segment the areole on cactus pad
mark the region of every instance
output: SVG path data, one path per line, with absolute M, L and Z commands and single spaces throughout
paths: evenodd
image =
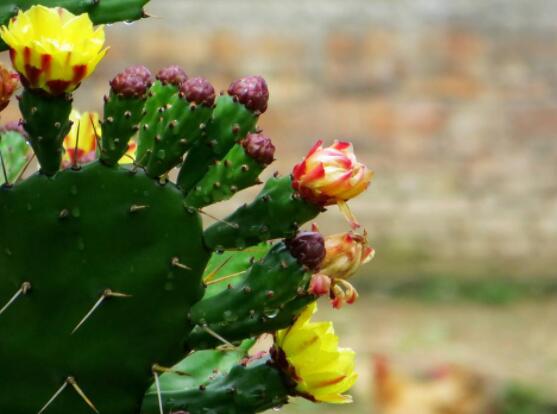
M 1 35 L 11 49 L 10 57 L 25 86 L 18 99 L 22 120 L 0 129 L 0 353 L 0 414 L 84 414 L 93 412 L 111 414 L 252 414 L 287 403 L 292 396 L 302 396 L 316 402 L 345 403 L 351 400 L 345 394 L 355 380 L 352 352 L 339 348 L 330 324 L 313 324 L 308 321 L 321 294 L 337 295 L 347 302 L 347 280 L 371 256 L 366 233 L 355 229 L 343 236 L 324 237 L 315 229 L 306 232 L 300 228 L 330 205 L 342 205 L 365 190 L 372 173 L 356 159 L 348 142 L 337 142 L 325 149 L 319 142 L 290 175 L 270 177 L 254 200 L 223 219 L 213 217 L 202 208 L 234 196 L 237 192 L 260 183 L 259 175 L 275 159 L 275 145 L 256 124 L 268 107 L 269 88 L 262 76 L 246 76 L 230 83 L 226 94 L 216 97 L 213 85 L 205 78 L 189 75 L 175 64 L 154 74 L 142 64 L 126 68 L 110 80 L 102 115 L 72 109 L 72 94 L 105 54 L 103 31 L 92 23 L 140 18 L 145 0 L 42 0 L 41 5 L 8 13 L 0 6 Z M 0 67 L 0 111 L 8 104 L 17 84 L 17 75 Z M 276 342 L 267 352 L 251 353 L 250 348 L 262 334 L 272 334 Z M 299 347 L 311 338 L 317 344 L 306 352 Z M 217 221 L 204 228 L 202 217 Z M 29 6 L 26 1 L 14 0 L 13 6 Z M 36 157 L 38 171 L 32 171 Z

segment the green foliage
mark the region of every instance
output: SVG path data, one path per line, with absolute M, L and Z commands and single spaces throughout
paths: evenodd
M 537 390 L 516 384 L 508 386 L 504 393 L 502 406 L 500 409 L 500 414 L 552 414 L 557 412 L 557 405 L 548 404 Z

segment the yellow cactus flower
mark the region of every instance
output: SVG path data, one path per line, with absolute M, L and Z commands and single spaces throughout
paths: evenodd
M 39 5 L 35 5 L 26 11 L 20 11 L 7 25 L 0 28 L 0 36 L 9 47 L 12 64 L 22 78 L 23 85 L 32 89 L 41 89 L 52 95 L 57 95 L 71 92 L 77 88 L 82 80 L 91 74 L 108 49 L 103 48 L 105 39 L 104 28 L 101 26 L 95 29 L 87 13 L 77 16 L 62 8 L 50 8 Z
M 63 140 L 64 154 L 62 162 L 63 167 L 67 168 L 73 165 L 82 165 L 92 161 L 96 158 L 97 138 L 97 134 L 100 135 L 101 131 L 98 114 L 93 112 L 85 112 L 81 114 L 73 109 L 70 115 L 70 119 L 73 123 L 69 133 Z
M 286 329 L 278 331 L 275 335 L 275 343 L 272 352 L 275 361 L 291 379 L 295 382 L 297 394 L 313 401 L 339 404 L 352 402 L 351 396 L 343 395 L 356 381 L 358 375 L 354 372 L 355 360 L 355 353 L 350 349 L 338 347 L 338 338 L 335 334 L 332 322 L 309 322 L 318 307 L 314 302 L 306 308 L 292 326 Z
M 62 162 L 64 169 L 73 165 L 82 165 L 90 162 L 96 159 L 97 145 L 97 140 L 101 137 L 102 131 L 98 113 L 92 112 L 85 112 L 81 114 L 73 109 L 70 115 L 70 119 L 73 123 L 70 131 L 63 141 L 63 146 L 65 151 Z M 130 140 L 126 154 L 119 160 L 119 164 L 132 164 L 137 145 L 135 141 Z

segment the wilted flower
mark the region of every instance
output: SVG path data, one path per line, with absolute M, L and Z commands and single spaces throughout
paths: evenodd
M 364 264 L 368 262 L 373 258 L 375 253 L 374 249 L 368 246 L 366 234 L 362 235 L 351 232 L 346 232 L 325 237 L 325 243 L 326 255 L 321 265 L 320 272 L 333 278 L 344 279 L 348 279 Z
M 355 302 L 358 297 L 357 291 L 347 279 L 354 275 L 361 266 L 369 261 L 374 257 L 375 251 L 368 245 L 366 232 L 363 235 L 352 232 L 346 232 L 329 236 L 325 238 L 325 257 L 320 266 L 319 272 L 313 275 L 308 289 L 310 293 L 318 296 L 322 296 L 328 294 L 332 300 L 333 307 L 338 308 L 342 307 L 346 303 L 351 304 Z M 318 230 L 314 224 L 314 231 Z
M 358 375 L 354 372 L 355 362 L 355 353 L 350 349 L 338 347 L 338 338 L 335 334 L 332 322 L 310 322 L 311 317 L 317 311 L 317 306 L 314 302 L 306 308 L 291 327 L 278 331 L 275 335 L 275 345 L 272 352 L 275 361 L 292 380 L 296 385 L 296 393 L 313 401 L 332 403 L 350 403 L 353 399 L 348 395 L 343 395 L 356 381 Z
M 16 17 L 12 18 L 7 26 L 3 26 L 0 30 L 0 36 L 10 48 L 10 56 L 14 67 L 21 76 L 25 86 L 32 89 L 41 89 L 50 94 L 57 95 L 70 92 L 77 88 L 82 80 L 91 74 L 105 54 L 107 49 L 103 49 L 105 37 L 103 26 L 95 29 L 87 13 L 77 16 L 62 8 L 50 8 L 39 5 L 35 5 L 26 11 L 20 11 Z
M 0 63 L 0 111 L 6 108 L 9 103 L 11 97 L 15 91 L 18 85 L 19 78 L 17 74 L 6 69 Z
M 322 141 L 318 141 L 306 156 L 303 161 L 295 166 L 292 173 L 293 179 L 293 187 L 307 201 L 324 206 L 346 201 L 358 195 L 368 187 L 373 174 L 366 166 L 358 162 L 353 152 L 352 143 L 337 140 L 329 147 L 323 148 Z

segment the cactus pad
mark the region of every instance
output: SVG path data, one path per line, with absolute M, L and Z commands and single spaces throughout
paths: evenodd
M 0 296 L 2 304 L 19 291 L 10 306 L 0 311 L 0 359 L 2 363 L 0 382 L 9 386 L 0 388 L 0 411 L 15 414 L 37 413 L 66 381 L 68 377 L 73 377 L 80 388 L 100 412 L 115 414 L 138 413 L 143 394 L 153 379 L 152 364 L 173 365 L 181 356 L 184 337 L 188 334 L 187 317 L 189 307 L 203 295 L 201 276 L 210 254 L 202 244 L 201 222 L 198 215 L 184 208 L 181 192 L 173 184 L 160 185 L 141 172 L 94 163 L 79 170 L 65 170 L 52 177 L 37 174 L 14 188 L 3 187 L 0 192 Z M 81 414 L 90 413 L 91 409 L 70 383 L 45 412 Z M 85 316 L 85 322 L 71 334 Z

